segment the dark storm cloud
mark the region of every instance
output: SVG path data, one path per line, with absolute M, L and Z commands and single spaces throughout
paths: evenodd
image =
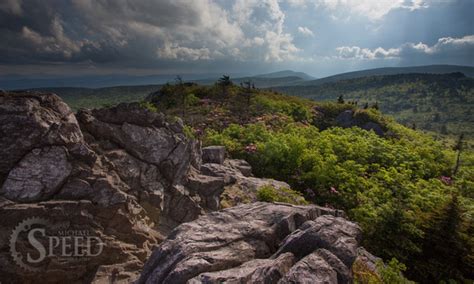
M 89 24 L 76 14 L 71 3 L 64 1 L 49 1 L 47 6 L 44 1 L 29 0 L 26 5 L 19 1 L 10 0 L 0 5 L 0 51 L 2 55 L 0 62 L 5 63 L 13 63 L 17 64 L 26 63 L 57 62 L 75 62 L 87 60 L 92 60 L 100 62 L 114 60 L 114 49 L 108 43 L 107 39 L 97 40 L 90 40 L 83 36 Z
M 0 5 L 0 65 L 3 71 L 15 65 L 15 71 L 27 66 L 48 66 L 59 71 L 72 69 L 63 66 L 90 66 L 91 70 L 119 70 L 143 68 L 158 70 L 197 70 L 235 67 L 235 72 L 257 68 L 296 68 L 311 72 L 334 66 L 344 68 L 347 61 L 354 60 L 364 62 L 375 59 L 382 61 L 397 58 L 402 62 L 418 62 L 435 63 L 440 60 L 446 63 L 463 61 L 472 64 L 472 26 L 461 30 L 470 21 L 458 20 L 456 25 L 442 27 L 442 34 L 427 39 L 420 36 L 426 34 L 420 24 L 413 34 L 405 33 L 399 23 L 401 19 L 408 24 L 417 12 L 426 19 L 430 19 L 432 9 L 437 22 L 452 21 L 458 13 L 452 9 L 456 2 L 439 5 L 435 1 L 423 0 L 383 0 L 346 0 L 237 0 L 233 1 L 213 0 L 1 0 Z M 380 34 L 370 30 L 380 25 Z M 450 15 L 448 19 L 442 18 L 443 14 Z M 467 18 L 464 13 L 457 18 Z
M 264 35 L 269 42 L 264 47 L 269 53 L 265 55 L 270 59 L 280 60 L 289 57 L 293 51 L 298 50 L 291 44 L 291 36 L 283 32 L 283 14 L 275 0 L 261 2 L 255 1 L 245 6 L 234 5 L 237 10 L 230 13 L 214 2 L 206 0 L 190 1 L 114 0 L 94 1 L 90 0 L 50 1 L 33 0 L 27 1 L 9 0 L 0 6 L 0 50 L 4 56 L 0 59 L 2 63 L 67 62 L 89 61 L 94 62 L 109 62 L 122 61 L 137 64 L 145 64 L 151 61 L 161 62 L 167 60 L 190 61 L 232 58 L 238 60 L 251 58 L 253 53 L 245 53 L 244 49 L 252 50 L 252 45 L 263 46 Z M 254 9 L 264 10 L 257 25 L 253 25 L 246 13 Z M 260 24 L 259 32 L 247 33 L 246 27 L 258 28 Z M 245 34 L 253 34 L 249 39 Z

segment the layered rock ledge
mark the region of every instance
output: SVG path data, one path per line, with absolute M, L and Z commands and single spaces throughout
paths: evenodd
M 145 265 L 138 283 L 351 283 L 352 279 L 351 267 L 357 255 L 361 231 L 357 225 L 343 218 L 343 212 L 315 206 L 298 206 L 286 204 L 274 204 L 258 202 L 234 207 L 205 215 L 194 221 L 180 225 L 168 237 L 152 254 Z

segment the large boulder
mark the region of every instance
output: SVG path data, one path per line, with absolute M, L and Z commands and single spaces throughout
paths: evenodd
M 343 212 L 315 206 L 298 206 L 286 204 L 253 203 L 245 205 L 241 205 L 205 215 L 194 221 L 180 225 L 155 250 L 145 265 L 138 283 L 278 283 L 348 283 L 352 281 L 351 268 L 361 231 L 359 227 L 343 218 Z
M 29 202 L 45 200 L 53 196 L 60 188 L 71 172 L 71 165 L 67 159 L 67 153 L 64 147 L 53 146 L 40 149 L 34 149 L 23 158 L 19 162 L 16 166 L 12 168 L 6 180 L 0 190 L 0 194 L 13 201 L 24 202 Z
M 1 147 L 0 172 L 0 183 L 3 183 L 11 168 L 35 148 L 39 148 L 50 145 L 64 145 L 70 148 L 79 145 L 83 144 L 83 137 L 76 119 L 73 113 L 67 105 L 56 95 L 41 95 L 34 93 L 24 93 L 0 92 L 0 143 Z

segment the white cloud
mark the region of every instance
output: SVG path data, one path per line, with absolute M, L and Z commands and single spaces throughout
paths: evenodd
M 164 47 L 159 48 L 157 51 L 158 57 L 164 59 L 176 59 L 181 61 L 185 61 L 189 60 L 193 61 L 200 60 L 210 60 L 210 50 L 207 48 L 197 48 L 199 49 L 194 48 L 184 47 L 176 45 L 171 45 L 167 43 Z
M 306 7 L 308 2 L 311 2 L 307 0 L 286 0 L 290 6 L 299 7 Z
M 381 19 L 392 10 L 397 9 L 407 9 L 411 11 L 428 7 L 428 4 L 426 0 L 317 0 L 315 6 L 325 8 L 331 11 L 333 18 L 346 18 L 348 14 L 356 14 L 360 16 L 367 17 L 373 21 L 379 20 Z
M 302 34 L 303 35 L 308 36 L 312 36 L 310 37 L 314 36 L 314 35 L 313 31 L 306 27 L 299 26 L 298 28 L 298 32 Z
M 340 59 L 363 59 L 367 60 L 378 59 L 403 58 L 408 58 L 411 56 L 425 56 L 440 55 L 445 56 L 454 55 L 464 51 L 468 53 L 474 54 L 474 35 L 468 35 L 461 38 L 445 37 L 439 39 L 434 45 L 430 46 L 422 42 L 416 43 L 406 43 L 396 48 L 385 49 L 381 47 L 374 49 L 363 48 L 356 46 L 345 46 L 337 47 L 336 50 Z
M 242 51 L 242 57 L 246 59 L 260 59 L 254 57 L 262 55 L 264 60 L 268 62 L 276 61 L 277 62 L 295 59 L 300 50 L 294 45 L 292 35 L 284 31 L 285 15 L 281 8 L 278 0 L 237 0 L 232 7 L 232 16 L 247 37 L 246 44 L 249 48 L 248 52 Z M 256 45 L 261 50 L 256 50 L 250 47 Z
M 384 48 L 379 47 L 373 50 L 366 48 L 361 48 L 357 46 L 343 46 L 341 47 L 337 47 L 336 50 L 338 52 L 339 58 L 344 59 L 366 59 L 389 58 L 399 57 L 400 50 L 392 48 L 387 50 L 383 49 Z

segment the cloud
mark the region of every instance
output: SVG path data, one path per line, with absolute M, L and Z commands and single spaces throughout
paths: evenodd
M 340 47 L 337 47 L 336 50 L 340 59 L 368 59 L 387 58 L 391 58 L 398 57 L 400 53 L 400 49 L 395 49 L 393 48 L 386 50 L 380 47 L 373 50 L 366 48 L 361 48 L 357 46 L 344 46 Z
M 298 28 L 298 32 L 302 34 L 302 35 L 309 36 L 313 37 L 314 35 L 314 34 L 309 28 L 305 27 L 303 27 L 299 26 Z
M 21 9 L 22 1 L 20 0 L 2 0 L 2 2 L 0 2 L 0 10 L 5 11 L 3 12 L 11 13 L 17 15 L 21 15 L 22 13 L 22 7 Z
M 465 56 L 470 54 L 474 56 L 474 35 L 468 35 L 461 38 L 446 37 L 440 38 L 438 40 L 434 45 L 430 46 L 422 42 L 416 43 L 406 43 L 396 48 L 385 49 L 381 47 L 374 49 L 363 48 L 356 46 L 345 46 L 337 47 L 336 49 L 339 59 L 357 59 L 362 60 L 385 59 L 394 59 L 392 58 L 408 59 L 418 57 L 434 57 L 445 58 Z
M 265 62 L 278 62 L 295 59 L 300 49 L 295 46 L 292 35 L 284 31 L 285 14 L 281 8 L 278 0 L 237 0 L 232 7 L 232 16 L 239 25 L 247 37 L 254 37 L 254 42 L 246 38 L 246 45 L 250 47 L 255 45 L 260 46 L 263 50 L 258 51 L 253 48 L 249 48 L 249 52 L 244 55 L 244 58 L 250 60 L 256 60 L 255 55 L 262 55 Z M 255 42 L 255 37 L 258 38 Z
M 290 6 L 297 7 L 307 7 L 308 2 L 311 2 L 307 0 L 287 0 L 287 1 Z
M 151 64 L 160 65 L 160 61 L 208 61 L 212 60 L 259 61 L 280 61 L 291 60 L 300 50 L 294 45 L 292 35 L 284 31 L 285 15 L 278 0 L 238 0 L 231 4 L 215 0 L 165 0 L 160 1 L 148 0 L 72 0 L 68 1 L 51 0 L 46 3 L 41 0 L 31 0 L 24 2 L 17 0 L 5 0 L 0 5 L 0 51 L 3 56 L 0 60 L 2 64 L 21 63 L 25 64 L 36 63 L 92 62 L 96 63 Z
M 210 50 L 207 48 L 202 48 L 196 49 L 174 45 L 165 44 L 165 47 L 159 48 L 157 52 L 159 57 L 165 59 L 176 59 L 184 61 L 189 60 L 195 61 L 196 60 L 210 60 Z
M 359 16 L 368 17 L 370 20 L 375 21 L 382 19 L 387 14 L 391 11 L 397 9 L 406 9 L 412 11 L 428 7 L 429 6 L 426 0 L 319 0 L 315 2 L 317 8 L 324 8 L 330 10 L 334 19 L 341 18 L 347 18 L 347 14 L 355 14 Z

